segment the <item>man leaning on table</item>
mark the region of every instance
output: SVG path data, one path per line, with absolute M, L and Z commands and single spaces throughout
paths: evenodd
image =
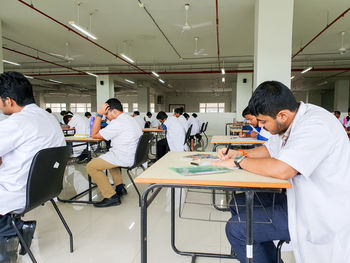
M 101 201 L 94 204 L 95 207 L 106 207 L 120 205 L 121 203 L 120 197 L 126 194 L 127 192 L 123 185 L 120 167 L 128 167 L 133 164 L 137 145 L 140 137 L 142 134 L 142 130 L 134 118 L 123 112 L 123 107 L 119 100 L 114 98 L 111 98 L 101 105 L 96 116 L 92 129 L 92 138 L 111 140 L 111 147 L 107 153 L 90 161 L 87 165 L 87 171 L 88 173 L 96 183 L 104 199 Z M 111 123 L 105 128 L 101 130 L 101 121 L 104 114 Z M 107 176 L 104 172 L 107 168 L 112 177 L 115 187 L 112 187 Z
M 350 177 L 350 146 L 346 133 L 337 119 L 324 109 L 311 104 L 297 103 L 291 91 L 282 83 L 275 81 L 268 81 L 261 84 L 255 91 L 249 103 L 250 110 L 257 116 L 260 124 L 273 135 L 264 146 L 244 151 L 231 151 L 225 156 L 225 148 L 219 152 L 219 156 L 222 160 L 215 165 L 230 167 L 236 166 L 253 173 L 265 176 L 289 180 L 293 187 L 287 190 L 287 199 L 281 195 L 277 196 L 272 224 L 254 224 L 253 228 L 254 238 L 254 262 L 275 262 L 276 249 L 271 240 L 291 239 L 296 262 L 314 263 L 349 262 L 350 254 L 350 204 L 349 199 Z M 245 262 L 245 225 L 229 223 L 236 219 L 236 213 L 232 210 L 232 216 L 226 227 L 226 233 L 234 252 L 236 252 L 240 261 Z M 271 207 L 271 196 L 264 194 L 262 202 Z M 254 208 L 254 222 L 261 213 Z M 316 134 L 310 131 L 318 131 Z

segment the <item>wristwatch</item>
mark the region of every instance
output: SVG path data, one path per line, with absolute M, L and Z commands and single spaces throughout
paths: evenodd
M 101 115 L 97 113 L 96 116 L 102 118 L 103 118 L 103 115 Z
M 244 158 L 245 160 L 246 156 L 238 156 L 234 158 L 234 162 L 236 166 L 240 169 L 242 169 L 241 165 L 240 167 L 240 163 Z

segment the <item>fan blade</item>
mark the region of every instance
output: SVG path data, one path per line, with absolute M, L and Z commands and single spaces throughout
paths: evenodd
M 212 22 L 210 21 L 206 21 L 208 22 L 205 22 L 197 24 L 190 26 L 194 29 L 195 28 L 198 28 L 208 26 L 212 24 Z

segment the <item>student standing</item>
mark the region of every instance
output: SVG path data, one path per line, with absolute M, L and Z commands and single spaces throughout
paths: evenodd
M 19 213 L 23 212 L 26 202 L 26 186 L 30 168 L 34 155 L 39 151 L 46 148 L 62 146 L 66 145 L 62 131 L 56 119 L 50 114 L 36 105 L 34 100 L 31 83 L 22 74 L 15 72 L 8 72 L 0 75 L 0 110 L 10 117 L 0 122 L 0 251 L 7 251 L 6 255 L 0 255 L 0 258 L 7 262 L 17 258 L 18 239 L 10 221 L 8 213 L 14 212 Z M 23 235 L 28 246 L 30 246 L 36 225 L 35 221 L 24 222 L 21 220 L 17 220 L 17 224 Z M 11 243 L 11 239 L 17 240 L 16 247 L 5 248 Z M 22 248 L 20 254 L 25 254 L 24 248 Z
M 231 167 L 235 166 L 253 173 L 275 178 L 289 180 L 292 186 L 287 192 L 286 198 L 282 195 L 277 195 L 272 224 L 262 226 L 253 224 L 254 262 L 263 263 L 275 262 L 276 248 L 272 241 L 291 238 L 295 258 L 297 263 L 315 263 L 348 262 L 350 257 L 350 206 L 349 197 L 350 175 L 350 145 L 346 133 L 332 114 L 320 107 L 311 104 L 297 103 L 291 91 L 282 83 L 275 81 L 268 81 L 259 85 L 249 102 L 249 107 L 257 118 L 261 126 L 273 134 L 264 146 L 248 150 L 244 153 L 231 150 L 225 155 L 226 148 L 219 151 L 219 156 L 223 160 L 213 164 L 221 166 Z M 232 217 L 226 227 L 226 233 L 233 249 L 237 254 L 240 262 L 245 262 L 245 242 L 246 238 L 245 225 L 231 223 L 237 218 L 233 210 Z M 254 208 L 253 217 L 255 221 L 260 221 L 258 208 Z M 272 197 L 265 196 L 267 208 L 271 208 Z M 311 131 L 317 131 L 317 136 Z
M 183 115 L 183 108 L 176 108 L 174 111 L 174 116 L 180 120 L 180 122 L 187 132 L 188 128 L 188 124 L 186 119 Z
M 87 171 L 88 173 L 96 183 L 104 199 L 94 204 L 95 207 L 106 207 L 120 205 L 121 203 L 120 197 L 126 194 L 127 192 L 123 184 L 122 180 L 120 167 L 128 167 L 133 165 L 137 146 L 139 139 L 142 134 L 142 130 L 138 125 L 135 119 L 123 112 L 123 107 L 119 100 L 114 98 L 111 98 L 101 105 L 96 116 L 93 126 L 92 133 L 92 138 L 111 140 L 111 147 L 107 153 L 90 161 L 87 165 Z M 101 121 L 104 115 L 110 122 L 108 126 L 101 130 Z M 113 188 L 104 172 L 107 169 L 112 176 L 114 184 Z

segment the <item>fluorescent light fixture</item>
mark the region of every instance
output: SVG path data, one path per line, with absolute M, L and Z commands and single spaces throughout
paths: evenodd
M 295 78 L 295 76 L 291 76 L 290 80 L 291 78 L 291 80 Z
M 21 66 L 19 63 L 13 62 L 6 60 L 1 60 L 5 63 L 11 64 L 17 66 Z
M 223 67 L 221 70 L 222 75 L 226 74 L 225 73 L 225 69 Z
M 49 81 L 56 83 L 62 84 L 64 83 L 56 80 L 49 79 Z
M 155 77 L 159 77 L 159 74 L 155 73 L 157 72 L 152 71 L 152 73 Z
M 313 67 L 309 67 L 305 69 L 301 72 L 303 74 L 311 70 Z
M 320 86 L 328 84 L 328 83 L 329 82 L 325 81 L 318 84 L 318 86 Z
M 164 84 L 166 82 L 164 80 L 160 79 L 159 80 L 160 82 Z
M 69 24 L 84 34 L 91 38 L 95 40 L 97 40 L 97 37 L 95 36 L 91 33 L 75 23 L 74 21 L 69 21 Z
M 94 77 L 98 77 L 99 76 L 90 72 L 84 72 L 87 74 Z
M 225 83 L 225 77 L 222 78 L 222 83 Z
M 134 60 L 133 60 L 124 54 L 120 54 L 123 58 L 132 63 L 134 63 Z
M 127 82 L 133 84 L 135 84 L 135 82 L 127 79 L 124 80 Z
M 23 76 L 29 79 L 35 79 L 33 77 L 26 75 Z

